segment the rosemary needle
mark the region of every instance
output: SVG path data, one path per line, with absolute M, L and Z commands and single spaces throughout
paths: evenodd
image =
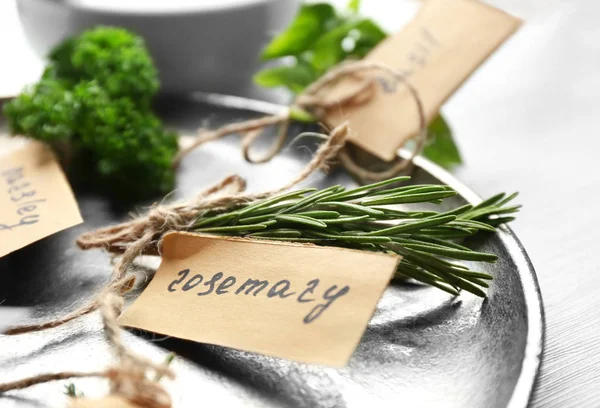
M 514 220 L 511 214 L 518 212 L 520 206 L 508 205 L 517 195 L 498 194 L 474 206 L 466 205 L 446 212 L 426 211 L 408 211 L 387 207 L 410 203 L 440 203 L 443 199 L 457 195 L 452 188 L 442 185 L 413 185 L 389 188 L 385 187 L 410 179 L 407 177 L 398 177 L 392 179 L 348 190 L 341 186 L 333 186 L 322 190 L 306 189 L 291 192 L 246 204 L 229 212 L 200 217 L 196 220 L 193 232 L 309 243 L 399 254 L 402 258 L 396 273 L 435 287 L 455 295 L 464 290 L 483 297 L 491 276 L 482 272 L 472 271 L 466 266 L 455 261 L 494 262 L 497 257 L 492 254 L 475 251 L 457 242 L 480 231 L 493 232 L 498 225 Z

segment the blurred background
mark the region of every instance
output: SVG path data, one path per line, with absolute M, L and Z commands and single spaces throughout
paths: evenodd
M 522 28 L 485 63 L 444 106 L 443 111 L 454 132 L 465 162 L 453 174 L 484 197 L 502 191 L 519 191 L 524 209 L 513 226 L 536 266 L 545 306 L 547 326 L 544 362 L 532 407 L 596 407 L 600 405 L 600 356 L 592 351 L 600 347 L 597 325 L 599 303 L 597 289 L 600 279 L 595 253 L 600 239 L 597 205 L 600 182 L 597 159 L 600 116 L 597 112 L 597 98 L 600 92 L 600 3 L 593 0 L 496 0 L 487 2 L 526 20 Z M 298 0 L 209 0 L 134 1 L 71 0 L 72 9 L 66 14 L 59 1 L 43 0 L 18 0 L 2 0 L 0 4 L 0 98 L 15 95 L 25 84 L 35 81 L 40 75 L 43 65 L 40 55 L 59 39 L 88 25 L 99 16 L 119 24 L 126 20 L 144 34 L 158 63 L 166 90 L 173 93 L 194 90 L 229 93 L 278 102 L 285 102 L 290 96 L 280 91 L 260 91 L 251 84 L 251 75 L 259 68 L 255 57 L 262 46 L 289 22 L 299 4 Z M 363 0 L 363 13 L 373 17 L 388 31 L 397 31 L 419 8 L 419 1 Z M 335 0 L 333 4 L 344 5 L 346 0 Z M 159 13 L 169 17 L 158 22 Z

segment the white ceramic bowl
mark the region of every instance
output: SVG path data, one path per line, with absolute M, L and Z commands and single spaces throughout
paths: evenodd
M 289 23 L 295 14 L 300 0 L 18 0 L 19 15 L 26 36 L 37 53 L 45 57 L 51 48 L 63 39 L 100 24 L 126 27 L 144 37 L 160 72 L 162 91 L 166 93 L 183 93 L 193 91 L 200 91 L 238 94 L 250 86 L 252 74 L 260 67 L 259 54 L 261 49 L 275 34 Z

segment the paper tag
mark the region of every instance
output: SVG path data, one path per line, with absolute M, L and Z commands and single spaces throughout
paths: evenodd
M 401 72 L 417 91 L 423 105 L 427 120 L 431 121 L 437 114 L 441 106 L 482 62 L 519 27 L 521 20 L 492 7 L 473 0 L 427 0 L 415 18 L 400 32 L 386 39 L 363 59 L 385 64 Z M 366 151 L 386 161 L 392 161 L 396 156 L 397 150 L 419 131 L 419 116 L 415 101 L 406 87 L 391 80 L 389 76 L 382 74 L 374 98 L 366 104 L 330 110 L 323 120 L 332 127 L 346 120 L 350 122 L 351 133 L 349 139 Z M 334 100 L 341 95 L 346 94 L 357 84 L 353 79 L 342 79 L 331 91 L 327 97 Z
M 235 348 L 303 362 L 340 366 L 345 365 L 356 348 L 380 298 L 395 270 L 400 258 L 391 255 L 339 248 L 230 238 L 202 236 L 188 233 L 170 233 L 163 238 L 162 263 L 150 284 L 120 319 L 121 324 L 190 340 Z
M 112 395 L 102 398 L 98 399 L 76 398 L 72 399 L 70 407 L 73 408 L 141 408 L 138 404 L 133 404 L 127 400 L 121 397 Z
M 11 149 L 4 153 L 0 152 L 0 257 L 57 232 L 83 222 L 70 186 L 54 156 L 48 147 L 38 142 L 29 142 L 20 147 Z

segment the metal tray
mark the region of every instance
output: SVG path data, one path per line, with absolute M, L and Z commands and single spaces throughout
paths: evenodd
M 527 406 L 540 363 L 543 340 L 543 316 L 541 299 L 535 273 L 524 249 L 510 229 L 504 227 L 496 234 L 483 234 L 467 243 L 475 248 L 497 254 L 500 260 L 495 264 L 477 266 L 495 277 L 485 301 L 465 293 L 455 298 L 437 289 L 413 284 L 392 284 L 385 293 L 349 365 L 341 370 L 297 363 L 236 350 L 133 331 L 126 334 L 126 341 L 140 353 L 159 360 L 168 349 L 179 355 L 173 364 L 178 379 L 166 383 L 176 407 L 220 406 L 235 407 L 500 407 L 520 408 Z M 74 244 L 76 236 L 85 231 L 122 220 L 132 208 L 109 202 L 106 198 L 85 193 L 77 193 L 85 223 L 33 244 L 0 260 L 0 300 L 5 306 L 34 306 L 32 321 L 43 321 L 74 309 L 94 296 L 107 281 L 110 271 L 109 257 L 101 251 L 79 251 Z M 0 337 L 0 383 L 44 372 L 99 370 L 110 364 L 112 357 L 102 335 L 99 315 L 95 313 L 78 321 L 39 333 Z M 250 190 L 258 191 L 278 186 L 289 180 L 310 158 L 312 144 L 293 145 L 268 164 L 250 165 L 241 158 L 238 137 L 232 136 L 201 147 L 185 159 L 179 171 L 177 189 L 173 198 L 188 197 L 201 188 L 228 174 L 239 173 L 247 178 Z M 172 125 L 189 135 L 200 125 L 213 126 L 280 110 L 281 106 L 235 97 L 199 94 L 189 101 L 168 101 L 161 105 L 162 116 Z M 64 407 L 67 402 L 62 383 L 54 382 L 0 396 L 0 407 Z M 480 200 L 476 195 L 446 172 L 424 159 L 418 157 L 413 177 L 414 183 L 445 183 L 456 189 L 460 195 L 448 203 L 448 207 Z M 326 176 L 316 174 L 309 182 L 318 188 L 333 184 L 355 184 L 343 170 L 339 169 Z M 75 380 L 76 387 L 91 397 L 104 395 L 108 389 L 105 381 L 93 379 Z

